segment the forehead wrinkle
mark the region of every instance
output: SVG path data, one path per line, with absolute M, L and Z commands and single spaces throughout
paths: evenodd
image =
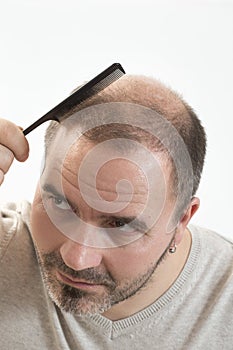
M 130 203 L 134 204 L 145 205 L 145 200 L 140 200 L 138 197 L 139 196 L 147 195 L 146 196 L 146 200 L 148 195 L 148 194 L 142 191 L 141 192 L 135 193 L 133 193 L 133 198 L 130 200 L 129 205 Z M 79 187 L 78 185 L 78 181 L 77 181 L 75 186 L 67 177 L 63 172 L 62 176 L 74 189 L 79 191 L 80 192 L 81 192 Z M 96 188 L 96 191 L 99 192 L 113 194 L 111 193 L 118 194 L 118 192 L 105 189 L 100 189 Z M 75 179 L 77 179 L 77 175 L 70 169 L 65 166 L 64 165 L 65 170 L 73 176 L 71 177 L 75 177 Z M 94 188 L 95 190 L 95 187 L 83 181 L 82 181 L 84 184 L 90 188 Z M 119 203 L 125 203 L 125 201 L 120 201 L 118 198 L 117 201 Z M 132 193 L 127 193 L 125 191 L 123 195 L 127 195 Z M 110 203 L 113 201 L 109 201 Z M 136 199 L 135 196 L 137 196 L 137 197 Z
M 116 190 L 116 185 L 115 187 L 115 191 L 114 191 L 107 189 L 98 188 L 87 182 L 83 180 L 81 180 L 82 183 L 86 186 L 87 186 L 92 189 L 96 189 L 98 191 L 109 193 L 118 193 Z M 77 184 L 76 188 L 80 190 L 79 187 L 78 174 L 76 174 L 71 170 L 64 165 L 65 170 L 73 176 L 71 177 L 75 177 L 75 181 L 77 178 Z M 133 192 L 133 195 L 147 195 L 147 192 L 142 190 L 140 192 L 140 190 L 136 192 Z M 70 183 L 71 183 L 70 181 L 64 173 L 62 175 L 64 179 Z M 125 195 L 131 194 L 131 192 L 124 192 Z M 127 180 L 127 181 L 129 180 L 125 179 L 123 180 Z M 75 185 L 71 185 L 75 187 Z M 120 178 L 119 182 L 121 180 Z M 116 184 L 117 186 L 117 183 Z
M 48 174 L 52 173 L 52 183 L 56 182 L 56 178 L 57 179 L 59 183 L 59 179 L 61 176 L 61 181 L 58 185 L 60 188 L 60 184 L 61 185 L 63 189 L 62 182 L 62 178 L 64 178 L 76 191 L 76 188 L 79 192 L 80 190 L 78 183 L 78 174 L 77 174 L 69 167 L 68 167 L 66 163 L 63 163 L 59 170 L 55 164 L 52 168 L 46 167 L 48 168 L 44 170 L 48 170 Z M 145 195 L 148 196 L 148 192 L 141 190 L 142 191 L 135 192 L 133 193 L 133 198 L 135 197 L 134 196 L 141 196 Z M 100 189 L 96 188 L 96 190 L 101 192 L 118 194 L 118 192 L 109 190 L 107 189 Z M 64 175 L 64 172 L 61 170 L 63 169 L 74 178 L 74 183 L 76 183 L 76 185 L 72 183 L 72 179 L 71 181 L 68 176 Z M 145 205 L 145 200 L 143 201 L 142 199 L 142 201 L 137 198 L 136 202 L 132 199 L 130 202 Z M 92 186 L 84 181 L 82 181 L 85 185 L 95 189 L 95 186 Z M 55 177 L 55 181 L 54 182 L 53 172 L 57 172 L 58 178 Z M 124 192 L 125 195 L 128 195 L 132 193 Z M 121 203 L 119 200 L 117 202 Z
M 137 199 L 138 200 L 134 200 L 132 199 L 129 204 L 132 203 L 145 205 L 145 202 L 141 201 Z M 77 187 L 74 185 L 63 175 L 64 179 L 68 182 L 69 182 L 70 185 L 80 192 L 80 190 L 78 186 Z M 100 190 L 96 189 L 98 193 L 99 192 L 112 193 L 117 194 L 117 192 L 114 192 L 106 190 Z M 125 203 L 125 201 L 120 201 L 118 198 L 117 201 L 119 203 Z M 90 185 L 85 183 L 85 185 L 90 186 L 88 187 L 92 187 Z M 139 195 L 137 194 L 133 194 L 133 199 L 135 195 Z M 127 193 L 123 193 L 126 195 L 127 195 Z M 109 201 L 110 203 L 113 201 Z

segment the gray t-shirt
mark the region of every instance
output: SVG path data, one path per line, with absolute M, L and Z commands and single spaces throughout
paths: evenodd
M 133 348 L 135 350 L 140 349 L 177 350 L 181 349 L 196 350 L 200 349 L 209 350 L 233 350 L 233 246 L 231 242 L 215 233 L 208 230 L 192 226 L 189 227 L 192 235 L 192 247 L 187 261 L 181 273 L 173 285 L 157 300 L 150 306 L 130 317 L 113 322 L 100 315 L 96 315 L 88 317 L 76 317 L 62 311 L 54 305 L 48 296 L 42 280 L 30 233 L 28 222 L 30 211 L 30 206 L 26 201 L 18 205 L 12 204 L 1 210 L 0 223 L 0 349 L 7 350 L 46 350 L 113 349 L 117 350 Z

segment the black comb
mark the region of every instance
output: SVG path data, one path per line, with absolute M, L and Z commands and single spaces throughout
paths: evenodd
M 112 83 L 120 78 L 125 72 L 121 65 L 118 63 L 114 63 L 109 67 L 87 83 L 81 87 L 67 98 L 60 103 L 43 116 L 36 121 L 22 132 L 26 135 L 43 123 L 49 120 L 54 120 L 60 122 L 65 113 L 67 112 L 77 105 L 104 89 Z

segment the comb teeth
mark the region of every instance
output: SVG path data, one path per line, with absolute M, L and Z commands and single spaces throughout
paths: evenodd
M 117 80 L 125 74 L 120 70 L 118 68 L 117 70 L 113 72 L 109 75 L 99 82 L 94 86 L 93 87 L 93 93 L 95 93 L 95 94 L 103 90 Z
M 26 129 L 22 132 L 26 135 L 40 125 L 45 122 L 49 120 L 54 120 L 58 122 L 63 119 L 67 117 L 66 114 L 79 104 L 94 95 L 103 90 L 112 83 L 120 78 L 125 72 L 121 65 L 118 63 L 114 63 L 109 67 L 101 73 L 84 85 L 82 86 L 67 98 L 60 103 L 47 113 L 36 121 Z
M 98 82 L 89 89 L 85 91 L 83 91 L 82 95 L 83 96 L 79 98 L 79 101 L 82 102 L 88 98 L 94 95 L 103 90 L 121 77 L 125 74 L 119 69 L 116 70 Z M 77 90 L 77 91 L 81 92 L 80 91 L 81 88 Z
M 94 95 L 103 90 L 124 75 L 125 73 L 123 69 L 119 63 L 115 63 L 86 84 L 82 86 L 59 105 L 54 108 L 51 112 L 53 112 L 53 118 L 49 118 L 55 120 L 60 121 L 67 117 L 66 114 L 75 107 Z
M 70 103 L 67 102 L 63 107 L 62 105 L 56 113 L 56 118 L 57 119 L 53 118 L 59 122 L 60 122 L 70 116 L 70 114 L 74 112 L 76 106 L 80 105 L 87 100 L 93 96 L 97 95 L 100 91 L 102 91 L 117 80 L 122 77 L 125 73 L 119 69 L 118 69 L 113 72 L 104 78 L 88 89 L 82 91 L 81 95 L 79 90 L 88 85 L 81 86 L 80 89 L 76 90 L 69 98 L 73 95 L 77 93 L 78 94 L 79 93 L 80 95 L 75 97 L 75 95 L 73 100 L 70 100 Z

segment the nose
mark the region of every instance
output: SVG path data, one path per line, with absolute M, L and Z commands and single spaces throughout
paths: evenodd
M 102 257 L 101 252 L 94 248 L 83 245 L 80 244 L 69 239 L 61 246 L 60 251 L 60 253 L 65 264 L 76 271 L 99 266 L 102 260 Z

